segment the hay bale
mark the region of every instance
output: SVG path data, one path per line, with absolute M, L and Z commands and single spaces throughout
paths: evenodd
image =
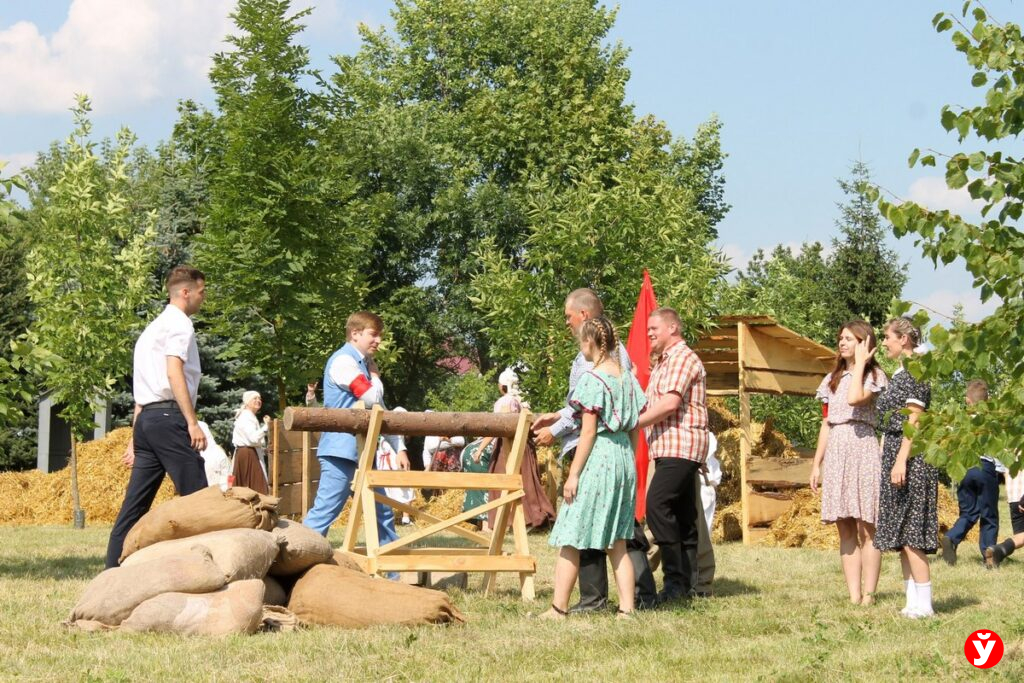
M 101 440 L 85 442 L 78 447 L 78 475 L 81 506 L 86 511 L 88 523 L 111 524 L 115 521 L 124 497 L 131 471 L 121 463 L 121 459 L 132 433 L 131 428 L 119 428 L 110 432 Z M 70 485 L 70 470 L 66 468 L 50 474 L 37 471 L 0 473 L 0 524 L 13 526 L 70 524 L 72 520 Z M 154 501 L 155 506 L 174 497 L 173 483 L 166 477 Z
M 712 533 L 712 543 L 718 543 L 742 540 L 742 529 L 741 504 L 737 501 L 723 507 L 716 509 Z
M 824 524 L 821 520 L 821 505 L 820 496 L 808 490 L 801 490 L 795 494 L 790 509 L 772 523 L 762 543 L 773 547 L 805 547 L 823 549 L 838 549 L 838 535 L 833 524 Z

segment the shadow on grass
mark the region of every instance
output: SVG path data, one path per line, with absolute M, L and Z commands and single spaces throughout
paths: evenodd
M 102 558 L 94 556 L 65 556 L 57 558 L 49 558 L 45 557 L 17 559 L 6 559 L 0 562 L 0 577 L 4 578 L 38 580 L 45 579 L 65 580 L 72 579 L 91 579 L 104 569 L 104 562 Z
M 981 602 L 978 598 L 971 596 L 956 595 L 958 596 L 946 597 L 933 601 L 933 608 L 936 613 L 943 615 L 968 607 L 980 604 Z
M 713 586 L 713 590 L 715 597 L 727 597 L 741 595 L 759 594 L 761 591 L 753 585 L 744 582 L 726 578 L 721 578 L 714 581 Z

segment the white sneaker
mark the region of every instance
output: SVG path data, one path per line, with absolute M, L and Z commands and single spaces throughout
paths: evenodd
M 917 610 L 905 610 L 901 612 L 905 617 L 911 619 L 921 619 L 933 617 L 935 614 L 933 610 L 929 608 L 927 611 Z

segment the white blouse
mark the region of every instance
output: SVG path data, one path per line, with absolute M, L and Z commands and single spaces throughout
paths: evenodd
M 265 439 L 268 428 L 267 424 L 261 424 L 255 414 L 247 409 L 243 409 L 240 414 L 235 420 L 232 441 L 234 447 L 244 447 L 263 448 L 265 444 Z

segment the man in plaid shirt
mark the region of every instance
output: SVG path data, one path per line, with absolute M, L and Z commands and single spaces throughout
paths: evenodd
M 647 522 L 661 551 L 665 586 L 658 596 L 659 604 L 695 595 L 697 576 L 698 521 L 697 517 L 696 478 L 707 456 L 708 442 L 705 369 L 697 355 L 682 339 L 680 317 L 672 308 L 659 308 L 648 319 L 648 332 L 652 353 L 658 356 L 647 389 L 648 409 L 641 415 L 639 424 L 645 431 L 650 455 L 655 463 L 655 470 L 647 495 Z

